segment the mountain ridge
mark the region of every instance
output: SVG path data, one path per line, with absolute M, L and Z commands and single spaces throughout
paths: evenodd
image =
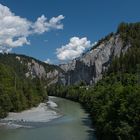
M 71 61 L 69 63 L 60 65 L 60 68 L 64 70 L 65 74 L 65 78 L 66 80 L 64 84 L 68 85 L 72 84 L 81 82 L 79 81 L 83 81 L 88 85 L 92 85 L 96 83 L 101 79 L 103 74 L 108 68 L 114 56 L 115 57 L 119 57 L 121 53 L 125 54 L 125 53 L 131 45 L 129 44 L 127 44 L 124 48 L 123 43 L 123 42 L 119 35 L 112 35 L 105 41 L 100 42 L 100 44 L 96 45 L 95 49 L 94 47 L 89 51 L 79 58 Z
M 58 66 L 50 65 L 40 61 L 34 58 L 23 55 L 13 54 L 0 54 L 0 118 L 6 117 L 9 111 L 17 112 L 36 106 L 41 102 L 42 102 L 48 99 L 48 97 L 46 89 L 50 82 L 53 83 L 51 84 L 56 83 L 57 76 L 56 74 L 60 69 Z
M 139 134 L 140 127 L 140 116 L 139 118 L 140 110 L 140 23 L 121 23 L 117 30 L 117 34 L 119 33 L 121 40 L 121 48 L 121 52 L 119 57 L 116 55 L 111 58 L 111 62 L 107 70 L 103 73 L 101 78 L 100 80 L 98 79 L 96 84 L 92 84 L 91 86 L 87 86 L 87 82 L 82 81 L 79 83 L 71 84 L 66 86 L 60 85 L 56 85 L 49 87 L 48 92 L 49 95 L 57 96 L 65 98 L 79 102 L 89 111 L 92 119 L 95 130 L 96 135 L 99 140 L 140 140 L 140 132 Z M 76 76 L 80 73 L 74 67 L 74 71 L 71 69 L 71 76 L 73 76 L 73 72 Z M 82 64 L 78 64 L 81 66 L 78 70 L 82 69 Z M 87 73 L 82 74 L 86 75 Z M 131 48 L 130 46 L 131 43 Z M 101 65 L 102 67 L 102 62 Z
M 61 68 L 57 66 L 46 64 L 35 59 L 25 56 L 21 57 L 20 55 L 12 54 L 0 54 L 0 118 L 6 117 L 9 111 L 17 112 L 36 106 L 41 102 L 46 101 L 49 95 L 58 96 L 80 102 L 82 104 L 88 109 L 95 126 L 97 137 L 101 140 L 121 140 L 130 140 L 134 139 L 139 140 L 140 138 L 139 127 L 140 119 L 139 115 L 140 113 L 140 41 L 140 23 L 131 24 L 121 23 L 116 33 L 100 41 L 95 48 L 86 53 L 81 57 L 72 61 L 68 64 L 61 66 Z M 95 80 L 90 83 L 90 79 Z

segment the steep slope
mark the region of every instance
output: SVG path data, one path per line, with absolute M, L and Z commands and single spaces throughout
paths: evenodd
M 46 89 L 47 85 L 51 83 L 52 84 L 58 81 L 58 74 L 60 70 L 60 68 L 56 66 L 47 64 L 33 58 L 22 55 L 12 54 L 0 54 L 0 118 L 6 116 L 9 111 L 20 111 L 30 107 L 35 106 L 39 103 L 47 99 L 47 94 Z
M 89 51 L 81 56 L 81 57 L 74 60 L 73 60 L 67 64 L 63 64 L 59 66 L 65 71 L 65 83 L 63 84 L 69 85 L 79 83 L 80 81 L 84 81 L 86 84 L 91 85 L 96 83 L 102 78 L 103 74 L 108 68 L 113 58 L 117 56 L 119 57 L 122 52 L 123 54 L 132 46 L 129 43 L 124 46 L 123 47 L 123 42 L 119 34 L 111 34 L 101 41 Z
M 28 77 L 32 79 L 34 78 L 38 78 L 45 81 L 47 86 L 48 83 L 49 85 L 49 82 L 53 83 L 52 81 L 56 79 L 56 83 L 58 77 L 57 77 L 59 72 L 62 71 L 58 66 L 47 64 L 34 58 L 28 56 L 16 54 L 0 54 L 0 63 L 11 67 L 15 70 L 16 74 L 18 74 L 20 76 L 28 78 Z
M 122 23 L 119 27 L 117 33 L 122 42 L 121 49 L 122 53 L 118 53 L 119 57 L 116 55 L 112 57 L 107 71 L 103 75 L 102 79 L 97 82 L 94 86 L 84 86 L 82 82 L 80 84 L 72 85 L 67 86 L 57 85 L 48 89 L 48 93 L 51 95 L 63 97 L 80 102 L 87 108 L 91 115 L 95 128 L 98 140 L 140 140 L 140 81 L 140 23 L 136 23 L 132 24 Z M 128 44 L 132 44 L 127 49 Z M 75 60 L 78 61 L 80 60 Z

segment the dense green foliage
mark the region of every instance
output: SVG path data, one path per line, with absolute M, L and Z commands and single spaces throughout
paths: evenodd
M 56 85 L 48 87 L 47 92 L 52 95 L 63 97 L 73 100 L 78 101 L 82 104 L 87 107 L 93 119 L 93 122 L 95 126 L 98 139 L 113 140 L 140 140 L 140 76 L 140 23 L 131 24 L 121 23 L 116 34 L 120 36 L 123 42 L 123 46 L 132 45 L 124 55 L 122 51 L 122 54 L 118 57 L 113 58 L 112 62 L 108 70 L 104 75 L 102 79 L 96 85 L 92 86 L 86 86 L 84 82 L 78 84 L 73 86 Z M 25 62 L 30 62 L 32 58 L 23 56 L 21 55 L 22 60 L 22 64 L 16 59 L 15 55 L 0 54 L 0 117 L 5 117 L 9 111 L 20 111 L 30 107 L 35 106 L 40 102 L 47 98 L 47 94 L 44 88 L 46 83 L 43 79 L 38 79 L 37 77 L 33 79 L 30 77 L 26 79 L 25 74 L 28 70 Z M 36 60 L 44 66 L 46 70 L 59 69 L 55 66 L 46 65 L 42 62 Z M 111 34 L 98 42 L 107 41 L 113 34 Z
M 21 111 L 28 108 L 38 105 L 41 101 L 45 100 L 47 96 L 46 89 L 44 88 L 44 84 L 45 84 L 42 80 L 36 77 L 37 78 L 26 78 L 25 75 L 28 69 L 27 68 L 25 61 L 22 61 L 22 63 L 16 59 L 15 55 L 9 54 L 0 54 L 0 118 L 2 118 L 6 116 L 9 111 Z M 23 57 L 26 61 L 28 61 L 27 58 Z M 31 60 L 29 57 L 28 59 L 30 59 L 31 62 Z
M 94 87 L 84 86 L 83 82 L 78 85 L 65 87 L 61 85 L 57 85 L 48 89 L 48 93 L 51 95 L 59 96 L 78 101 L 88 108 L 90 112 L 94 122 L 98 139 L 103 140 L 101 139 L 110 140 L 139 140 L 140 138 L 140 23 L 132 24 L 125 24 L 123 23 L 119 26 L 117 34 L 120 34 L 124 44 L 124 46 L 131 44 L 131 46 L 127 52 L 123 56 L 123 52 L 119 58 L 117 57 L 113 59 L 108 71 L 104 75 L 103 79 L 98 82 Z
M 98 138 L 101 139 L 107 139 L 105 140 L 114 139 L 127 139 L 131 140 L 135 139 L 139 139 L 140 137 L 139 133 L 140 127 L 138 124 L 140 124 L 140 87 L 137 83 L 137 78 L 135 75 L 131 74 L 123 74 L 122 79 L 124 80 L 120 81 L 120 75 L 112 75 L 114 74 L 107 76 L 97 84 L 93 87 L 91 87 L 85 86 L 87 87 L 77 85 L 73 86 L 68 86 L 66 87 L 58 85 L 53 87 L 50 87 L 48 91 L 50 95 L 53 95 L 67 98 L 76 101 L 78 101 L 88 108 L 91 114 L 91 116 L 96 127 L 97 133 Z
M 132 23 L 122 23 L 119 25 L 117 33 L 121 35 L 121 37 L 123 40 L 124 46 L 127 44 L 133 44 L 133 47 L 139 47 L 140 45 L 140 38 L 139 40 L 140 36 L 140 22 L 134 24 Z
M 33 62 L 31 61 L 33 60 L 40 64 L 41 65 L 45 68 L 46 72 L 48 72 L 55 69 L 61 70 L 58 66 L 54 65 L 50 65 L 36 59 L 28 56 L 16 54 L 4 54 L 0 53 L 0 63 L 7 65 L 11 67 L 19 74 L 21 75 L 19 76 L 24 75 L 24 73 L 28 71 L 26 64 L 29 63 Z M 20 60 L 23 62 L 21 66 L 21 64 L 16 57 L 20 57 Z M 18 70 L 17 68 L 18 66 Z

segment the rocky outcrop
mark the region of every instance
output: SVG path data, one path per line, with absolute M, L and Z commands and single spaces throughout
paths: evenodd
M 61 64 L 58 69 L 58 66 L 49 65 L 39 61 L 32 58 L 25 59 L 25 57 L 16 56 L 16 59 L 22 64 L 26 63 L 27 68 L 27 72 L 25 73 L 26 77 L 31 77 L 33 78 L 38 77 L 38 78 L 46 80 L 46 85 L 49 85 L 57 83 L 65 85 L 70 85 L 74 84 L 79 83 L 82 81 L 89 85 L 93 85 L 102 78 L 103 74 L 108 68 L 111 62 L 113 57 L 119 57 L 121 53 L 125 53 L 131 45 L 129 45 L 123 46 L 123 43 L 119 35 L 113 35 L 108 37 L 108 38 L 101 41 L 89 51 L 84 54 L 80 57 L 73 60 L 66 64 Z
M 28 72 L 25 74 L 27 78 L 28 77 L 31 76 L 33 78 L 38 77 L 40 79 L 44 79 L 46 81 L 46 85 L 50 85 L 58 83 L 59 79 L 59 74 L 61 74 L 61 73 L 58 69 L 54 69 L 56 68 L 50 70 L 49 72 L 46 68 L 47 67 L 45 67 L 39 63 L 34 60 L 31 61 L 33 62 L 28 62 Z M 62 80 L 62 77 L 61 78 Z
M 55 69 L 54 70 L 47 73 L 47 78 L 49 82 L 48 81 L 48 85 L 51 85 L 57 83 L 58 81 L 59 76 L 57 75 L 59 75 L 59 71 Z
M 33 62 L 28 62 L 27 67 L 28 65 L 28 72 L 25 74 L 27 78 L 28 77 L 31 76 L 33 78 L 37 76 L 39 79 L 44 78 L 46 78 L 46 73 L 45 69 L 42 65 L 38 63 L 34 60 L 31 61 Z
M 57 83 L 59 80 L 60 69 L 58 66 L 47 64 L 33 58 L 21 55 L 16 55 L 15 57 L 18 62 L 19 60 L 21 67 L 22 65 L 25 70 L 25 75 L 27 79 L 29 77 L 33 79 L 35 78 L 38 78 L 44 80 L 46 82 L 46 86 L 49 85 Z
M 116 56 L 119 57 L 121 53 L 125 53 L 127 50 L 131 45 L 123 46 L 123 43 L 119 35 L 113 35 L 107 40 L 103 40 L 102 42 L 82 56 L 66 64 L 64 64 L 60 65 L 61 69 L 63 69 L 65 73 L 62 75 L 63 83 L 63 84 L 68 85 L 79 83 L 80 81 L 84 81 L 85 83 L 89 85 L 94 84 L 99 80 L 102 78 L 103 74 L 108 68 L 112 60 L 112 58 Z M 60 76 L 61 78 L 61 75 Z

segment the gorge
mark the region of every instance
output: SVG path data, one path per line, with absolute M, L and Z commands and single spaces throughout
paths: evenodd
M 39 103 L 47 100 L 49 95 L 51 95 L 65 98 L 79 102 L 85 107 L 86 107 L 91 116 L 91 118 L 96 129 L 96 133 L 97 139 L 112 139 L 116 140 L 125 139 L 131 140 L 140 138 L 139 132 L 140 128 L 139 124 L 140 120 L 139 116 L 140 112 L 140 88 L 139 83 L 140 61 L 140 23 L 121 23 L 118 28 L 116 33 L 112 33 L 102 39 L 86 53 L 68 63 L 59 65 L 59 66 L 47 64 L 33 58 L 22 55 L 12 54 L 0 54 L 0 92 L 1 90 L 0 99 L 0 117 L 5 118 L 9 112 L 19 112 L 34 107 L 38 106 Z

